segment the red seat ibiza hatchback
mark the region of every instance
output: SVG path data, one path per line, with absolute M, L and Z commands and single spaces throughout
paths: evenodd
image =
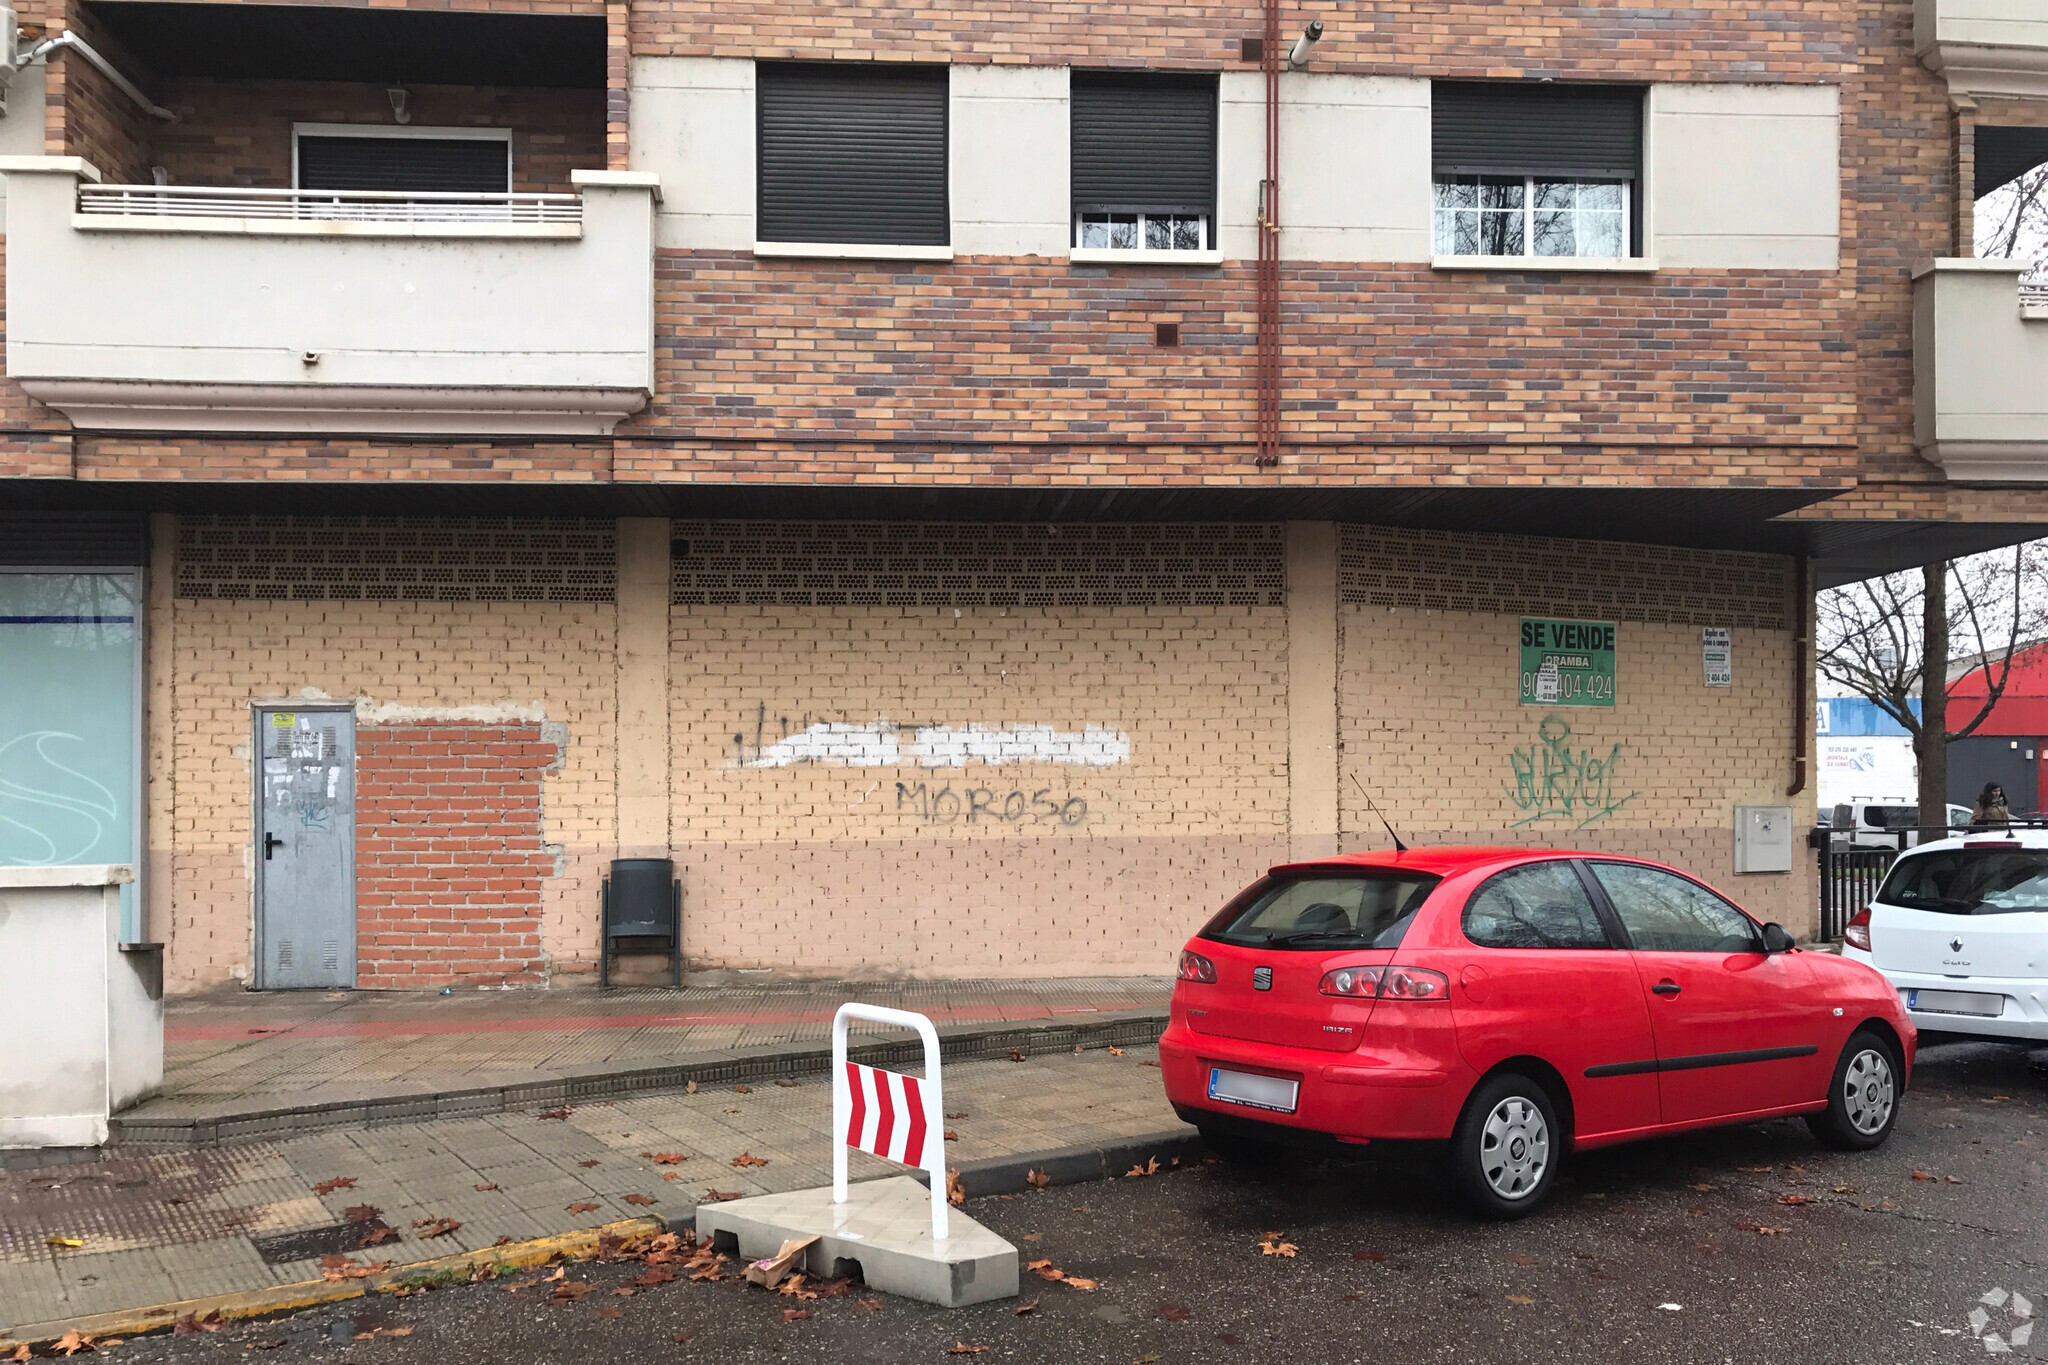
M 1361 854 L 1277 867 L 1230 902 L 1184 949 L 1160 1056 L 1167 1093 L 1179 1114 L 1225 1150 L 1272 1142 L 1337 1147 L 1401 1140 L 1446 1142 L 1452 1183 L 1478 1213 L 1519 1218 L 1542 1202 L 1565 1153 L 1698 1127 L 1800 1114 L 1821 1142 L 1848 1150 L 1876 1147 L 1891 1133 L 1913 1061 L 1916 1033 L 1895 992 L 1875 970 L 1828 954 L 1798 951 L 1783 927 L 1759 922 L 1704 884 L 1665 865 L 1606 855 L 1498 848 L 1440 848 Z

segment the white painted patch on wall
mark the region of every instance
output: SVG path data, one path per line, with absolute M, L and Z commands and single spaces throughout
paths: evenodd
M 1049 725 L 990 726 L 971 722 L 961 726 L 917 726 L 906 743 L 901 728 L 888 720 L 867 723 L 819 722 L 760 749 L 755 756 L 738 764 L 747 768 L 781 768 L 807 763 L 841 766 L 912 765 L 929 769 L 1040 763 L 1092 767 L 1115 766 L 1129 761 L 1132 743 L 1125 732 L 1105 727 L 1088 727 L 1079 732 L 1060 731 Z
M 547 721 L 545 703 L 538 701 L 527 703 L 473 704 L 449 706 L 414 706 L 376 702 L 368 697 L 359 697 L 354 704 L 359 725 L 371 726 L 443 721 L 488 724 L 536 723 Z

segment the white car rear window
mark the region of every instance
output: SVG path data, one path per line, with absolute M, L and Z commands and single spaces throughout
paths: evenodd
M 2048 850 L 2016 848 L 2008 849 L 1950 849 L 1900 858 L 1894 865 L 1876 899 L 1881 902 L 1905 908 L 1959 915 L 1983 915 L 2048 910 Z

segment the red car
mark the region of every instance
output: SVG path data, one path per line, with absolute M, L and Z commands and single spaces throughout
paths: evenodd
M 1480 1214 L 1519 1218 L 1542 1202 L 1565 1152 L 1767 1116 L 1802 1115 L 1819 1141 L 1843 1149 L 1872 1149 L 1890 1134 L 1913 1060 L 1917 1034 L 1896 993 L 1876 971 L 1829 954 L 1799 951 L 1783 927 L 1759 922 L 1704 884 L 1665 865 L 1608 855 L 1499 848 L 1440 848 L 1368 853 L 1277 867 L 1230 902 L 1186 946 L 1159 1055 L 1168 1096 L 1179 1114 L 1228 1154 L 1284 1143 L 1352 1149 L 1397 1140 L 1447 1141 L 1453 1185 Z

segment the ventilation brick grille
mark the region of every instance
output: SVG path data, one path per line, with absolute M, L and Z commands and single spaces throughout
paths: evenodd
M 289 600 L 610 602 L 615 597 L 616 534 L 611 520 L 467 518 L 192 516 L 179 519 L 177 589 L 179 597 Z
M 1405 608 L 1609 619 L 1619 621 L 1787 630 L 1790 561 L 1778 556 L 1660 546 L 1400 529 L 1348 524 L 1339 530 L 1339 590 L 1345 603 Z
M 1268 524 L 1050 524 L 702 522 L 673 523 L 672 601 L 677 604 L 760 604 L 814 606 L 996 606 L 1113 607 L 1203 605 L 1276 606 L 1285 604 L 1281 527 Z

